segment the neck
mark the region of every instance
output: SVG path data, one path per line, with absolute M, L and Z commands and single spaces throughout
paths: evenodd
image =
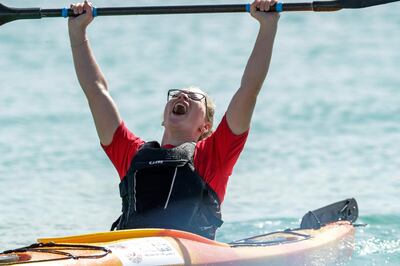
M 197 142 L 199 137 L 200 136 L 193 136 L 189 134 L 185 134 L 184 132 L 172 132 L 165 130 L 163 136 L 162 140 L 161 145 L 162 146 L 169 144 L 174 146 L 178 146 L 184 143 L 189 142 Z

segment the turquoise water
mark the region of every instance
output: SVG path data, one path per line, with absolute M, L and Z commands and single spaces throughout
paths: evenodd
M 347 197 L 356 197 L 360 208 L 359 223 L 368 223 L 367 227 L 357 229 L 354 255 L 347 265 L 400 265 L 400 29 L 399 2 L 385 6 L 331 13 L 286 13 L 281 15 L 270 72 L 259 97 L 248 142 L 231 178 L 223 208 L 225 223 L 218 233 L 218 240 L 230 241 L 244 237 L 297 226 L 302 215 L 307 211 Z M 0 27 L 0 250 L 31 244 L 38 237 L 87 233 L 107 230 L 120 211 L 117 173 L 100 148 L 87 104 L 75 77 L 67 35 L 66 20 L 59 18 L 30 21 L 16 21 Z M 248 14 L 221 14 L 217 15 L 186 15 L 97 18 L 89 29 L 91 43 L 98 60 L 107 77 L 112 94 L 126 123 L 138 135 L 148 140 L 162 138 L 161 117 L 167 89 L 196 85 L 209 92 L 217 103 L 216 121 L 220 120 L 233 94 L 238 87 L 244 67 L 253 45 L 257 31 L 257 24 Z M 52 8 L 69 5 L 67 1 L 20 1 L 2 0 L 3 4 L 22 7 L 33 6 Z M 115 6 L 168 3 L 163 1 L 112 1 Z M 110 6 L 110 1 L 95 1 L 96 6 Z M 168 1 L 169 4 L 194 3 L 190 1 Z M 200 0 L 199 4 L 211 3 Z

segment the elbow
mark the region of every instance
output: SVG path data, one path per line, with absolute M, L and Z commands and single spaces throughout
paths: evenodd
M 104 92 L 107 91 L 108 91 L 108 85 L 105 79 L 100 79 L 102 80 L 95 81 L 95 82 L 94 86 L 98 89 L 95 90 L 100 91 Z
M 82 87 L 87 99 L 90 101 L 93 99 L 97 98 L 98 96 L 108 94 L 108 86 L 105 80 L 97 80 L 99 81 L 95 81 L 90 85 L 86 87 Z
M 254 95 L 252 96 L 257 97 L 263 85 L 264 81 L 264 79 L 260 79 L 256 77 L 252 78 L 250 78 L 242 79 L 241 86 L 244 90 L 248 92 L 249 95 Z
M 243 95 L 244 96 L 249 99 L 251 99 L 255 102 L 257 98 L 262 87 L 262 82 L 261 84 L 257 83 L 253 83 L 249 82 L 251 83 L 242 83 L 240 88 L 239 91 L 241 91 Z

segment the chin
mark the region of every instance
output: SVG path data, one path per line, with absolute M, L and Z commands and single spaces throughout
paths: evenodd
M 168 119 L 166 124 L 167 124 L 174 127 L 180 127 L 187 126 L 188 123 L 190 123 L 190 119 L 188 119 L 188 117 L 170 116 Z

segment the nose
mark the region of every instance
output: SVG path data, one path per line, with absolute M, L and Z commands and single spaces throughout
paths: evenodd
M 189 100 L 189 98 L 187 94 L 188 93 L 182 92 L 181 92 L 178 97 L 178 99 L 183 99 L 187 101 Z

